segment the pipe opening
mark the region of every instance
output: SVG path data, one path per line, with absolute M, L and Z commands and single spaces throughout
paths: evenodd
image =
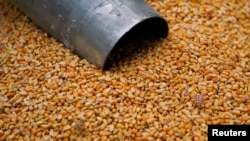
M 148 42 L 152 42 L 157 39 L 165 37 L 168 35 L 168 25 L 166 21 L 163 18 L 159 17 L 153 17 L 155 18 L 150 18 L 145 20 L 141 22 L 135 26 L 128 32 L 118 41 L 105 61 L 104 67 L 103 70 L 106 70 L 113 66 L 117 65 L 120 62 L 125 59 L 128 58 L 132 57 L 141 50 L 147 48 L 147 44 Z

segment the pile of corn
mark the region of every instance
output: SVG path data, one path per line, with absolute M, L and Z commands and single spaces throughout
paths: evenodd
M 136 140 L 140 141 L 181 140 L 193 140 L 200 141 L 207 140 L 207 124 L 250 124 L 250 0 L 218 0 L 214 1 L 208 0 L 197 1 L 155 0 L 146 0 L 152 7 L 165 17 L 169 24 L 169 36 L 153 44 L 147 43 L 151 47 L 141 51 L 129 59 L 125 60 L 106 71 L 101 71 L 84 59 L 79 58 L 62 45 L 39 28 L 13 5 L 10 0 L 0 0 L 0 140 L 56 140 L 122 140 L 126 141 Z

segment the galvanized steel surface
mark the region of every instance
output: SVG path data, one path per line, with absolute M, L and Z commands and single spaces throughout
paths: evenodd
M 162 36 L 166 36 L 168 32 L 168 26 L 166 21 L 153 9 L 142 0 L 24 0 L 13 0 L 16 5 L 29 17 L 44 30 L 52 36 L 62 42 L 65 46 L 69 48 L 81 58 L 85 58 L 99 68 L 103 69 L 105 67 L 106 61 L 113 49 L 122 37 L 135 27 L 146 21 L 153 19 L 152 22 L 158 21 L 154 28 L 160 29 Z

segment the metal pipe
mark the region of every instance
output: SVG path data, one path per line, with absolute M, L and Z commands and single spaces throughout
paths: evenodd
M 163 37 L 167 36 L 168 32 L 168 26 L 166 20 L 162 17 L 143 0 L 24 0 L 12 0 L 17 6 L 22 11 L 46 32 L 69 48 L 81 58 L 85 58 L 99 68 L 103 70 L 112 51 L 126 34 L 133 32 L 134 29 L 145 26 L 144 30 L 158 31 L 156 33 Z

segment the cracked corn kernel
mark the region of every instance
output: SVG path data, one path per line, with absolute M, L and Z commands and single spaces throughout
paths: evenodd
M 201 107 L 204 105 L 204 100 L 203 95 L 199 94 L 196 94 L 194 98 L 196 106 Z

